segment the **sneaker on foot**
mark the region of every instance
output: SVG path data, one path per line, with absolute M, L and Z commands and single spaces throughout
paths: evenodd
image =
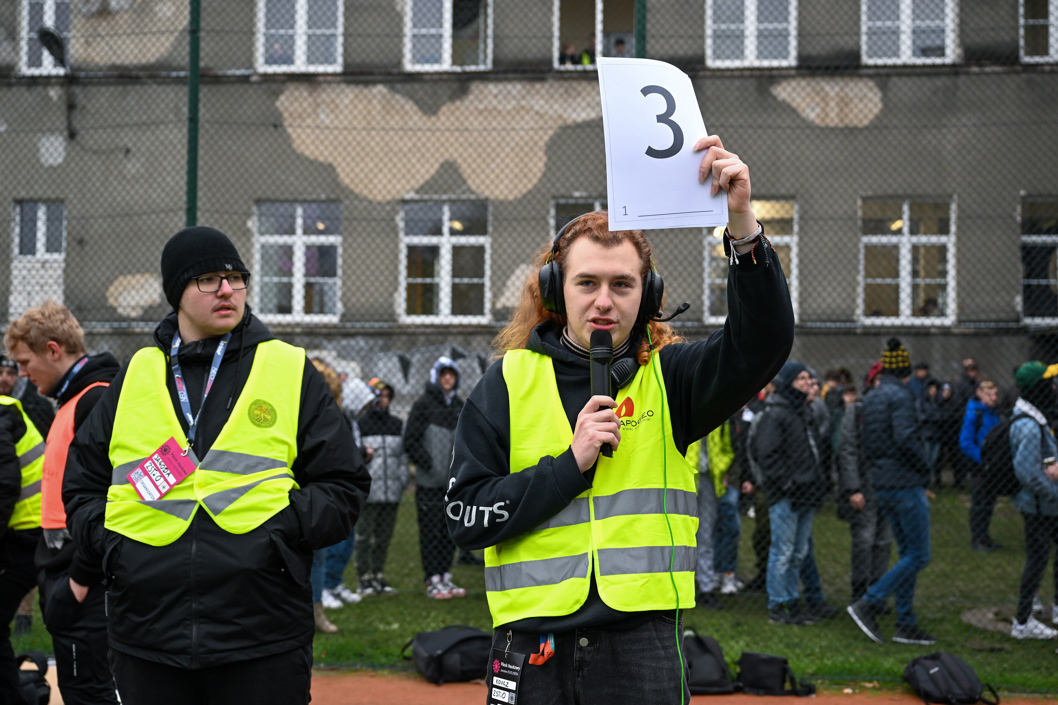
M 374 580 L 374 576 L 371 574 L 365 574 L 360 577 L 357 592 L 363 597 L 367 597 L 376 594 Z
M 441 575 L 438 574 L 433 576 L 427 581 L 426 588 L 426 594 L 428 598 L 441 600 L 445 600 L 449 599 L 453 596 L 450 590 L 444 581 Z
M 388 584 L 381 572 L 374 575 L 372 582 L 372 587 L 375 594 L 384 595 L 394 595 L 399 594 L 397 590 Z
M 1041 600 L 1039 594 L 1033 595 L 1031 610 L 1032 614 L 1041 615 L 1043 614 L 1044 608 Z
M 351 590 L 342 583 L 330 590 L 331 594 L 339 599 L 343 602 L 349 604 L 353 604 L 358 603 L 362 600 L 362 596 L 358 593 Z
M 788 601 L 790 602 L 781 603 L 769 609 L 769 622 L 774 624 L 793 625 L 811 625 L 812 621 L 808 619 L 805 612 L 801 607 L 800 603 L 796 601 Z
M 734 572 L 728 572 L 723 575 L 721 579 L 721 586 L 720 590 L 721 594 L 737 594 L 744 586 L 742 582 L 738 580 Z
M 335 633 L 339 631 L 338 627 L 329 621 L 325 615 L 322 603 L 314 603 L 314 619 L 316 630 L 325 633 Z
M 848 606 L 846 610 L 857 626 L 870 638 L 875 642 L 880 644 L 884 642 L 884 638 L 877 624 L 875 617 L 875 608 L 866 598 L 863 598 Z
M 445 573 L 441 582 L 447 587 L 451 597 L 465 597 L 467 593 L 465 589 L 456 585 L 452 581 L 452 577 L 451 573 Z
M 916 625 L 897 625 L 896 633 L 891 640 L 896 643 L 919 645 L 931 645 L 936 643 L 936 637 L 922 630 Z
M 335 595 L 334 595 L 330 589 L 324 588 L 321 595 L 321 603 L 323 608 L 328 609 L 341 609 L 345 604 Z
M 1011 636 L 1016 639 L 1051 639 L 1058 636 L 1058 630 L 1050 627 L 1037 620 L 1034 616 L 1030 615 L 1026 622 L 1022 624 L 1015 619 L 1013 622 L 1011 630 Z
M 840 613 L 839 609 L 822 601 L 821 603 L 807 604 L 804 610 L 806 618 L 814 622 L 832 618 Z

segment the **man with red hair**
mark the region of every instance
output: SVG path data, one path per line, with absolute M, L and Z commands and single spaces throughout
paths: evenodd
M 568 224 L 534 262 L 540 276 L 531 279 L 509 324 L 495 340 L 504 360 L 490 368 L 468 398 L 458 423 L 446 505 L 449 532 L 461 548 L 486 550 L 486 589 L 495 628 L 490 692 L 525 703 L 671 703 L 688 696 L 682 685 L 679 610 L 694 607 L 694 587 L 697 471 L 683 458 L 688 446 L 722 423 L 776 375 L 791 349 L 794 329 L 790 295 L 779 262 L 751 208 L 749 169 L 714 136 L 699 140 L 694 149 L 705 152 L 698 179 L 728 194 L 730 220 L 724 246 L 730 257 L 727 324 L 705 340 L 684 344 L 659 317 L 665 288 L 653 265 L 650 243 L 640 231 L 609 232 L 607 213 L 589 213 Z M 606 331 L 612 337 L 615 375 L 608 395 L 591 396 L 589 349 L 595 332 Z

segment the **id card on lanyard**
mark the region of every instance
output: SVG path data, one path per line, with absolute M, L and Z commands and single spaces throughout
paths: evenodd
M 204 387 L 201 403 L 197 414 L 192 415 L 186 387 L 178 359 L 178 353 L 181 339 L 178 332 L 173 337 L 170 356 L 175 383 L 182 412 L 188 423 L 187 446 L 182 449 L 177 441 L 172 437 L 129 473 L 125 476 L 143 500 L 152 501 L 163 497 L 196 469 L 195 463 L 187 457 L 195 438 L 198 422 L 232 334 L 228 333 L 221 339 L 214 354 L 209 374 Z

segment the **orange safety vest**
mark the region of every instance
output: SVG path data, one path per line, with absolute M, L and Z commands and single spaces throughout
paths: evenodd
M 41 525 L 44 529 L 66 529 L 66 518 L 62 496 L 62 485 L 69 446 L 75 435 L 74 423 L 77 403 L 86 392 L 95 387 L 109 386 L 109 382 L 96 382 L 89 385 L 58 409 L 46 440 L 41 491 L 42 514 Z

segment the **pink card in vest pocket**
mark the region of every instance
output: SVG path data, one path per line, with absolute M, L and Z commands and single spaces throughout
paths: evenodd
M 195 464 L 186 456 L 178 443 L 172 437 L 126 476 L 141 498 L 148 501 L 157 500 L 165 496 L 175 486 L 196 470 Z

